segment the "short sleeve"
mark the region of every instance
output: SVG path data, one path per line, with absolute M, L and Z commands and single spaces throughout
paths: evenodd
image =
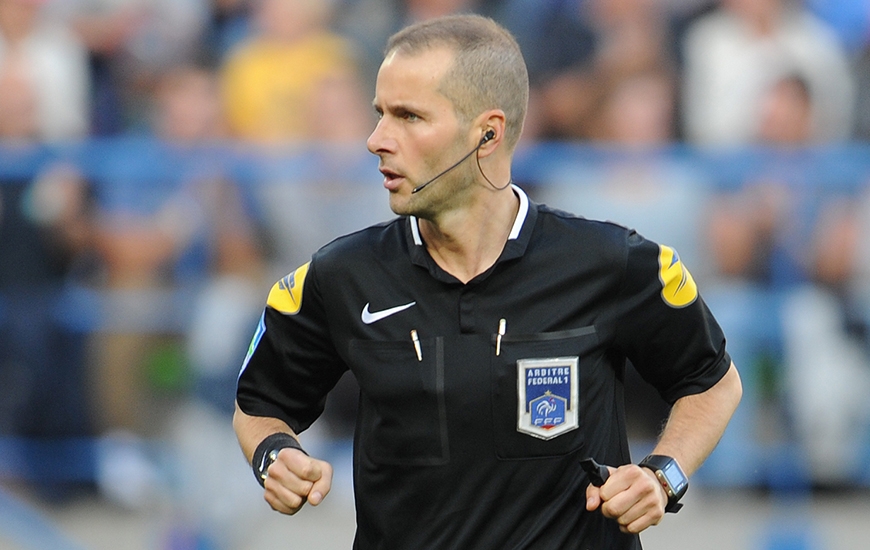
M 337 354 L 330 335 L 321 295 L 318 291 L 314 266 L 309 262 L 275 283 L 271 290 L 263 313 L 250 345 L 239 376 L 237 390 L 237 401 L 241 410 L 249 415 L 273 417 L 283 420 L 297 433 L 306 430 L 323 412 L 327 395 L 347 369 Z
M 731 360 L 726 350 L 725 335 L 701 297 L 697 284 L 675 249 L 647 240 L 632 231 L 628 236 L 624 281 L 620 292 L 616 333 L 616 343 L 644 379 L 656 388 L 665 400 L 671 404 L 681 397 L 706 391 L 722 378 L 730 366 Z

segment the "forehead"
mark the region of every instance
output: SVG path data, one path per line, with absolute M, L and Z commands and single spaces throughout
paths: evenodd
M 438 89 L 442 79 L 453 63 L 454 55 L 453 51 L 445 47 L 439 47 L 418 52 L 410 53 L 394 50 L 388 54 L 382 64 L 378 73 L 376 88 L 376 103 L 387 101 L 401 101 L 431 99 L 436 95 L 443 98 Z

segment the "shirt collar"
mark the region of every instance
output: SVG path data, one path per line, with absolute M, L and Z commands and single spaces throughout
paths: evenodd
M 503 261 L 521 257 L 524 253 L 531 239 L 532 232 L 537 218 L 537 207 L 534 202 L 530 201 L 526 193 L 516 185 L 512 184 L 512 189 L 519 199 L 520 204 L 516 218 L 509 233 L 508 240 L 502 253 L 496 264 Z M 406 234 L 411 244 L 410 251 L 411 261 L 415 264 L 425 267 L 437 278 L 447 280 L 453 280 L 452 276 L 442 273 L 440 267 L 431 259 L 420 235 L 417 216 L 409 216 Z
M 525 192 L 515 184 L 511 184 L 511 188 L 520 200 L 520 204 L 516 219 L 513 224 L 507 240 L 516 240 L 520 234 L 529 211 L 529 200 Z M 412 234 L 413 240 L 415 246 L 423 246 L 423 242 L 420 234 L 418 220 L 415 216 L 410 216 L 409 221 Z

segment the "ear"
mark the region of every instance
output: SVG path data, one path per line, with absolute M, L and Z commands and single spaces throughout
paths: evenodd
M 493 109 L 482 113 L 476 122 L 475 127 L 479 127 L 481 134 L 481 140 L 480 157 L 487 156 L 496 150 L 504 137 L 505 125 L 505 117 L 504 112 L 498 109 Z

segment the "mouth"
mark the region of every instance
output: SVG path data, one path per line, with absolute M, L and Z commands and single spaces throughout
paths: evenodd
M 384 177 L 384 187 L 392 191 L 397 190 L 403 180 L 405 179 L 404 176 L 394 171 L 384 167 L 381 167 L 379 170 Z

